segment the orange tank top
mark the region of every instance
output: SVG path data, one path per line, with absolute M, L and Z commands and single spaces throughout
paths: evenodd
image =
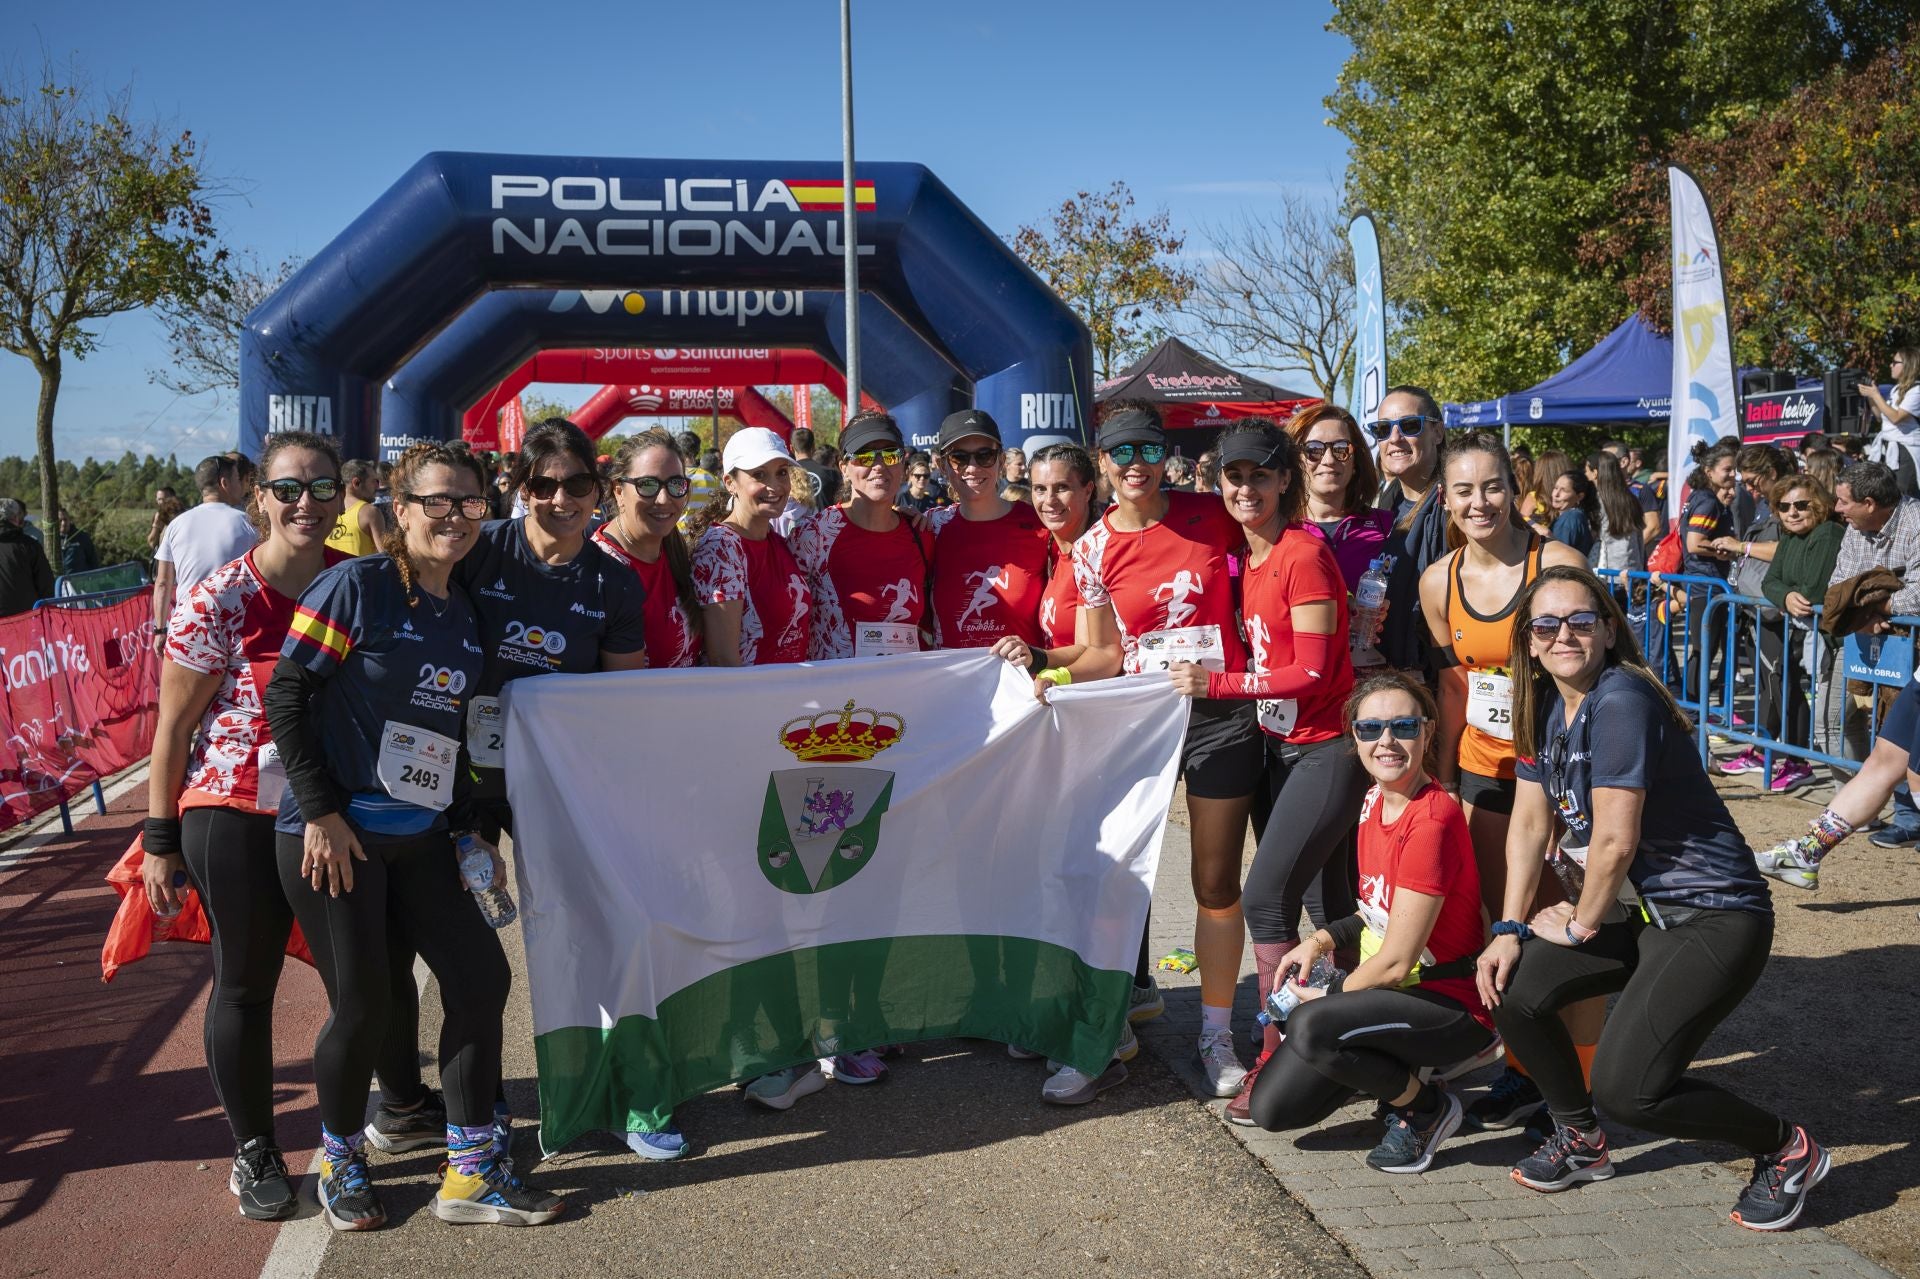
M 1465 550 L 1454 551 L 1448 577 L 1447 623 L 1456 660 L 1466 671 L 1468 691 L 1467 721 L 1459 747 L 1459 768 L 1484 776 L 1509 779 L 1515 776 L 1515 748 L 1512 740 L 1511 623 L 1520 595 L 1540 571 L 1544 540 L 1533 534 L 1527 551 L 1521 583 L 1500 611 L 1491 615 L 1476 612 L 1466 598 L 1460 570 Z

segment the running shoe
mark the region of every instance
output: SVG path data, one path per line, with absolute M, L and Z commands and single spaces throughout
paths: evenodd
M 446 1142 L 447 1117 L 443 1096 L 439 1090 L 427 1089 L 423 1102 L 412 1110 L 396 1110 L 382 1104 L 364 1131 L 367 1141 L 382 1152 L 391 1154 L 444 1146 Z
M 1123 1024 L 1123 1033 L 1114 1050 L 1112 1060 L 1123 1062 L 1131 1062 L 1140 1052 L 1140 1044 L 1130 1024 Z M 1047 1062 L 1047 1070 L 1056 1073 L 1065 1067 L 1065 1063 L 1049 1058 Z
M 1920 828 L 1905 826 L 1895 823 L 1891 823 L 1869 836 L 1869 842 L 1875 846 L 1883 848 L 1897 848 L 1910 847 L 1920 842 Z
M 1493 1083 L 1486 1094 L 1475 1101 L 1466 1109 L 1465 1116 L 1469 1127 L 1474 1130 L 1504 1129 L 1519 1126 L 1530 1115 L 1545 1104 L 1543 1097 L 1530 1078 L 1508 1066 Z
M 1778 794 L 1790 792 L 1813 779 L 1813 770 L 1805 761 L 1793 758 L 1785 758 L 1776 763 L 1768 788 L 1771 793 Z
M 230 1192 L 238 1198 L 240 1215 L 253 1220 L 268 1221 L 282 1220 L 294 1214 L 298 1205 L 295 1189 L 290 1181 L 282 1152 L 265 1137 L 256 1137 L 241 1146 L 234 1157 L 229 1183 Z
M 1211 1095 L 1221 1098 L 1231 1098 L 1236 1095 L 1245 1079 L 1246 1073 L 1235 1052 L 1231 1030 L 1204 1031 L 1198 1040 L 1197 1051 Z
M 643 1158 L 656 1161 L 668 1161 L 684 1157 L 691 1149 L 684 1136 L 676 1127 L 670 1126 L 658 1132 L 631 1131 L 626 1134 L 626 1143 L 633 1152 Z
M 1250 1114 L 1250 1100 L 1254 1085 L 1260 1073 L 1273 1055 L 1270 1051 L 1263 1049 L 1257 1057 L 1253 1066 L 1247 1071 L 1239 1092 L 1229 1101 L 1225 1111 L 1228 1121 L 1239 1126 L 1255 1126 Z
M 1484 1048 L 1475 1054 L 1454 1063 L 1433 1069 L 1431 1081 L 1444 1082 L 1452 1081 L 1490 1066 L 1501 1060 L 1504 1055 L 1504 1042 L 1496 1033 Z
M 1130 996 L 1127 1020 L 1136 1025 L 1155 1019 L 1165 1013 L 1165 1002 L 1156 982 L 1150 976 L 1146 985 L 1133 987 Z
M 1609 1179 L 1615 1172 L 1610 1160 L 1604 1133 L 1597 1129 L 1591 1140 L 1569 1127 L 1556 1125 L 1555 1131 L 1535 1152 L 1515 1165 L 1510 1175 L 1514 1181 L 1537 1191 L 1556 1192 L 1580 1183 Z
M 1439 1147 L 1459 1130 L 1464 1115 L 1459 1099 L 1442 1089 L 1440 1110 L 1422 1123 L 1403 1110 L 1394 1110 L 1386 1118 L 1386 1134 L 1365 1161 L 1377 1171 L 1396 1174 L 1419 1173 L 1426 1171 Z
M 1763 755 L 1757 748 L 1749 747 L 1718 763 L 1717 770 L 1724 775 L 1739 775 L 1760 770 L 1763 764 Z
M 1128 1075 L 1128 1068 L 1118 1060 L 1113 1060 L 1099 1076 L 1089 1076 L 1070 1066 L 1063 1066 L 1053 1073 L 1043 1085 L 1041 1097 L 1044 1102 L 1057 1105 L 1079 1105 L 1091 1102 L 1101 1093 L 1124 1081 Z
M 1789 840 L 1755 854 L 1756 866 L 1763 874 L 1795 887 L 1812 890 L 1818 889 L 1819 866 L 1802 860 L 1797 840 Z
M 1015 1060 L 1023 1061 L 1039 1059 L 1043 1054 L 1012 1044 L 1006 1044 L 1007 1056 Z
M 1800 1126 L 1796 1125 L 1791 1139 L 1781 1151 L 1771 1156 L 1756 1159 L 1753 1177 L 1730 1216 L 1733 1223 L 1758 1231 L 1785 1230 L 1800 1217 L 1811 1189 L 1825 1178 L 1830 1170 L 1830 1155 Z
M 385 1211 L 372 1185 L 364 1155 L 356 1151 L 337 1165 L 322 1157 L 318 1182 L 318 1197 L 329 1226 L 336 1231 L 359 1231 L 375 1229 L 386 1223 Z
M 837 1055 L 831 1058 L 822 1059 L 819 1064 L 825 1077 L 842 1084 L 861 1086 L 884 1082 L 889 1072 L 878 1050 L 867 1050 L 858 1053 Z
M 561 1198 L 527 1186 L 496 1160 L 488 1159 L 476 1173 L 468 1174 L 449 1168 L 433 1203 L 434 1215 L 442 1221 L 457 1224 L 498 1224 L 517 1227 L 543 1224 L 561 1214 L 566 1206 Z
M 821 1091 L 827 1082 L 820 1069 L 813 1062 L 792 1066 L 762 1076 L 749 1083 L 744 1091 L 748 1101 L 769 1109 L 783 1111 L 789 1108 L 800 1098 Z

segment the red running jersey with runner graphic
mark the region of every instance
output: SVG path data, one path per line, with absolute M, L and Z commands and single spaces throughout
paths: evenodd
M 1219 627 L 1226 672 L 1245 671 L 1247 654 L 1236 626 L 1229 557 L 1244 553 L 1245 537 L 1217 495 L 1169 492 L 1166 517 L 1138 533 L 1115 530 L 1110 509 L 1076 544 L 1073 553 L 1074 572 L 1084 607 L 1111 604 L 1121 633 L 1125 673 L 1140 672 L 1139 639 L 1160 630 L 1208 626 Z
M 1295 524 L 1283 531 L 1281 538 L 1258 567 L 1246 566 L 1242 579 L 1242 619 L 1249 652 L 1248 670 L 1239 677 L 1210 679 L 1216 696 L 1273 698 L 1264 677 L 1296 663 L 1291 609 L 1297 605 L 1331 601 L 1337 607 L 1329 668 L 1320 672 L 1315 692 L 1288 700 L 1262 702 L 1260 720 L 1263 731 L 1292 743 L 1312 745 L 1344 734 L 1344 704 L 1355 682 L 1348 645 L 1349 617 L 1344 580 L 1334 556 L 1314 532 Z M 1291 724 L 1285 733 L 1274 730 L 1277 722 Z M 1284 718 L 1276 718 L 1274 710 L 1285 706 Z
M 794 531 L 789 544 L 813 594 L 814 610 L 808 656 L 815 660 L 855 657 L 854 627 L 861 623 L 881 623 L 919 627 L 926 614 L 926 583 L 930 568 L 930 555 L 922 549 L 931 539 L 919 536 L 905 519 L 885 534 L 867 530 L 854 523 L 843 506 L 833 506 L 803 521 Z
M 642 612 L 648 668 L 690 667 L 699 664 L 702 646 L 700 637 L 693 629 L 664 552 L 651 564 L 632 556 L 609 535 L 604 525 L 594 531 L 593 539 L 598 546 L 634 571 L 640 580 L 645 594 Z
M 1482 948 L 1483 931 L 1480 881 L 1471 838 L 1461 806 L 1436 783 L 1429 781 L 1390 826 L 1383 822 L 1380 786 L 1370 787 L 1363 802 L 1357 837 L 1360 912 L 1369 925 L 1385 925 L 1395 890 L 1402 889 L 1442 899 L 1442 904 L 1421 960 L 1442 964 L 1474 955 Z M 1457 1001 L 1482 1025 L 1492 1029 L 1492 1019 L 1480 999 L 1473 976 L 1421 982 L 1421 988 Z
M 801 662 L 807 659 L 812 609 L 811 591 L 783 536 L 770 530 L 766 538 L 757 542 L 744 536 L 724 521 L 710 526 L 701 536 L 693 558 L 694 585 L 703 603 L 711 604 L 737 600 L 743 603 L 739 652 L 742 666 Z
M 1051 536 L 1029 504 L 1015 503 L 1006 514 L 996 520 L 970 521 L 954 505 L 931 513 L 935 565 L 933 603 L 938 645 L 949 649 L 988 646 L 1010 634 L 1033 646 L 1042 643 L 1039 615 L 1045 582 L 1045 567 Z
M 1048 552 L 1048 577 L 1040 608 L 1039 622 L 1044 646 L 1050 650 L 1072 646 L 1076 641 L 1076 626 L 1081 602 L 1070 556 L 1062 553 L 1050 542 Z

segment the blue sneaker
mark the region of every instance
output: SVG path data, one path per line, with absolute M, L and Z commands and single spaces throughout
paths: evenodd
M 677 1127 L 670 1126 L 658 1132 L 633 1131 L 626 1134 L 626 1143 L 633 1152 L 643 1158 L 658 1161 L 668 1161 L 680 1158 L 688 1154 L 690 1150 L 689 1144 Z
M 1920 828 L 1916 828 L 1897 824 L 1890 824 L 1869 836 L 1869 842 L 1875 846 L 1883 848 L 1896 848 L 1911 847 L 1920 842 Z
M 365 1158 L 358 1150 L 337 1164 L 323 1157 L 320 1166 L 317 1192 L 328 1226 L 337 1231 L 360 1231 L 376 1229 L 386 1223 L 385 1211 L 371 1183 Z

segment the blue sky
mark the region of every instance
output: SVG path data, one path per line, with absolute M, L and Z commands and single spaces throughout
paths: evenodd
M 435 149 L 762 159 L 836 159 L 839 153 L 838 5 L 832 0 L 507 5 L 488 3 L 118 3 L 0 1 L 11 72 L 33 71 L 41 47 L 59 62 L 74 57 L 102 87 L 131 83 L 140 110 L 195 132 L 214 172 L 243 193 L 222 202 L 220 220 L 226 240 L 269 261 L 321 248 L 422 153 Z M 980 0 L 961 7 L 902 0 L 854 0 L 857 131 L 860 157 L 924 162 L 1003 235 L 1080 189 L 1126 179 L 1145 209 L 1165 206 L 1201 249 L 1206 226 L 1270 207 L 1284 186 L 1329 193 L 1345 163 L 1345 145 L 1323 110 L 1348 47 L 1324 29 L 1329 6 L 1309 0 L 1192 4 Z M 147 377 L 167 354 L 155 323 L 136 313 L 109 323 L 103 352 L 69 365 L 56 422 L 63 456 L 177 451 L 188 460 L 230 445 L 238 434 L 232 395 L 178 400 Z M 30 455 L 38 379 L 23 359 L 0 353 L 0 454 Z

